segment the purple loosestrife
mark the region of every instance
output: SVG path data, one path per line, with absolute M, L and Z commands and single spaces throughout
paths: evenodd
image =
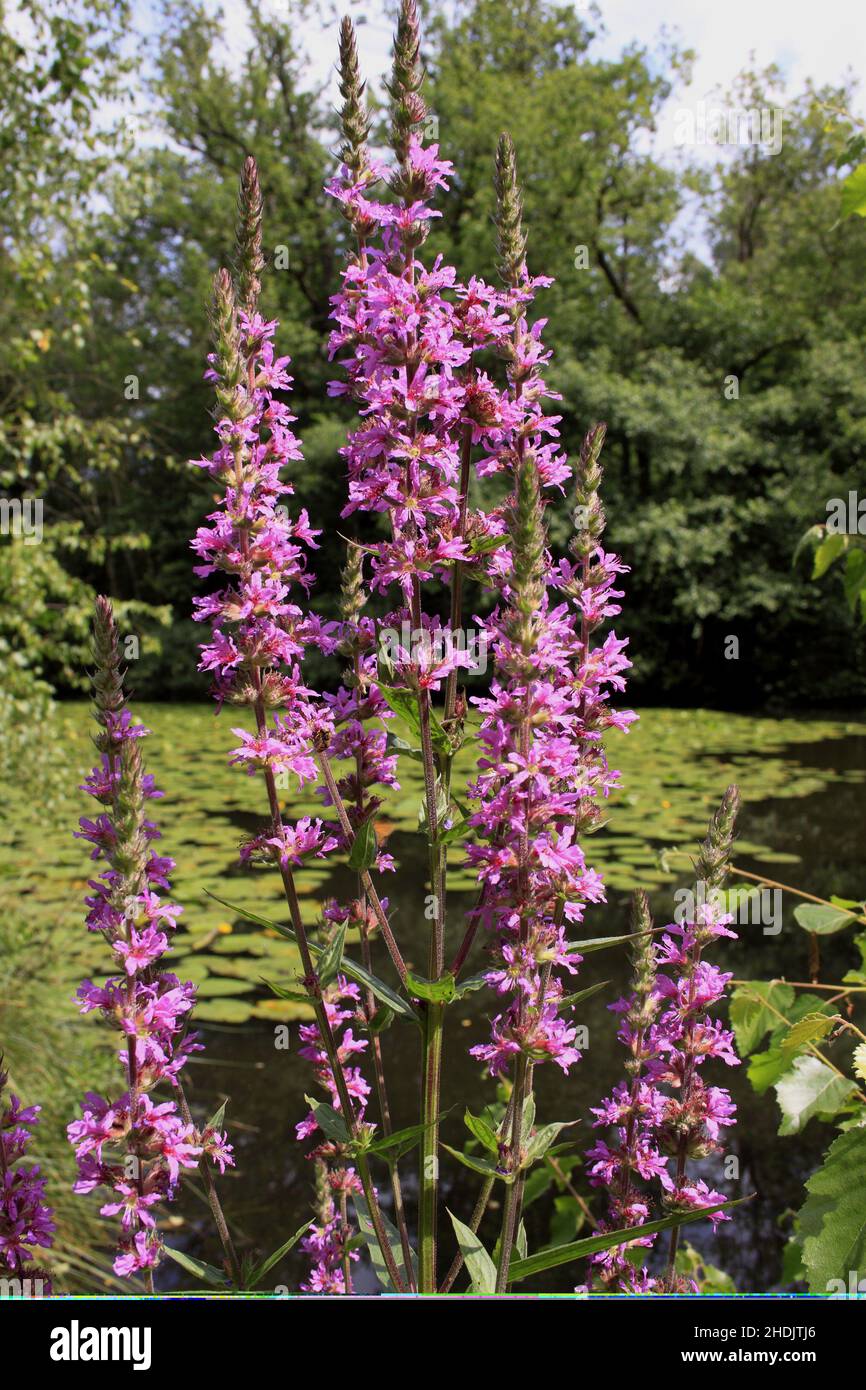
M 289 390 L 288 357 L 275 357 L 273 342 L 277 324 L 263 320 L 257 306 L 261 257 L 261 200 L 255 162 L 246 160 L 241 180 L 237 244 L 237 287 L 226 269 L 215 277 L 213 311 L 214 348 L 206 378 L 216 387 L 218 447 L 210 458 L 193 461 L 224 487 L 220 505 L 193 539 L 200 576 L 220 575 L 221 588 L 195 601 L 196 619 L 211 623 L 211 640 L 203 645 L 200 668 L 212 671 L 216 699 L 253 710 L 255 730 L 235 729 L 239 741 L 230 761 L 264 777 L 270 813 L 268 827 L 242 848 L 241 857 L 274 863 L 279 869 L 302 966 L 302 982 L 316 1014 L 306 1043 L 326 1060 L 334 1109 L 341 1114 L 349 1143 L 356 1143 L 361 1114 L 357 1107 L 358 1079 L 333 1031 L 326 984 L 320 982 L 299 905 L 293 872 L 305 862 L 354 844 L 353 826 L 327 759 L 327 749 L 345 750 L 337 726 L 378 711 L 374 693 L 365 702 L 361 686 L 329 703 L 302 684 L 300 661 L 309 646 L 333 654 L 346 634 L 337 623 L 322 623 L 300 604 L 314 580 L 306 558 L 316 539 L 305 511 L 292 519 L 285 501 L 293 491 L 283 471 L 303 456 L 291 426 L 295 418 L 277 394 Z M 300 784 L 317 782 L 321 771 L 326 783 L 322 790 L 337 810 L 337 824 L 306 816 L 293 824 L 283 821 L 276 786 L 292 775 Z M 405 1289 L 387 1244 L 366 1156 L 357 1159 L 369 1214 L 396 1289 Z M 393 779 L 382 741 L 371 736 L 356 768 L 357 790 L 363 782 Z M 388 919 L 376 894 L 377 920 L 385 933 Z M 391 867 L 387 856 L 381 855 L 376 867 Z M 365 870 L 365 889 L 371 894 L 370 874 Z
M 359 1258 L 359 1251 L 348 1246 L 351 1236 L 347 1207 L 349 1196 L 360 1191 L 361 1185 L 352 1169 L 331 1170 L 324 1160 L 317 1159 L 316 1166 L 317 1221 L 311 1226 L 300 1246 L 311 1259 L 310 1275 L 300 1286 L 303 1292 L 323 1294 L 351 1294 L 353 1290 L 351 1274 L 351 1263 Z
M 343 453 L 348 465 L 348 501 L 342 515 L 383 514 L 387 519 L 386 538 L 369 541 L 371 589 L 392 607 L 381 621 L 381 641 L 375 670 L 388 703 L 409 714 L 420 740 L 425 786 L 424 823 L 430 845 L 433 914 L 428 971 L 434 981 L 444 972 L 445 853 L 440 834 L 458 818 L 450 797 L 451 760 L 458 744 L 465 702 L 457 696 L 457 674 L 473 664 L 461 628 L 463 575 L 481 578 L 498 572 L 497 548 L 505 533 L 504 516 L 469 507 L 472 447 L 484 454 L 475 471 L 484 474 L 515 414 L 508 392 L 497 387 L 477 361 L 480 353 L 503 344 L 512 335 L 515 307 L 527 296 L 524 287 L 496 290 L 476 279 L 464 285 L 441 257 L 426 266 L 418 254 L 438 213 L 431 205 L 435 194 L 448 189 L 452 166 L 423 137 L 427 111 L 423 97 L 416 6 L 405 0 L 400 9 L 390 85 L 393 166 L 371 160 L 366 143 L 368 126 L 351 25 L 345 22 L 341 37 L 341 89 L 344 95 L 342 168 L 328 187 L 353 230 L 356 245 L 346 261 L 341 292 L 333 298 L 330 356 L 339 358 L 347 380 L 330 384 L 331 394 L 355 400 L 363 423 L 350 433 Z M 434 1283 L 437 1120 L 441 1055 L 441 1006 L 425 1006 L 424 1118 L 427 1125 L 422 1156 L 422 1288 L 431 1292 Z M 434 582 L 452 585 L 449 619 L 424 612 L 422 588 Z M 441 726 L 432 712 L 432 697 L 445 686 L 445 712 Z M 392 199 L 375 199 L 375 186 L 384 176 Z
M 708 1208 L 725 1200 L 701 1179 L 688 1178 L 687 1163 L 719 1152 L 721 1131 L 734 1123 L 735 1107 L 726 1088 L 706 1085 L 700 1070 L 710 1058 L 737 1066 L 733 1035 L 706 1012 L 723 998 L 731 976 L 703 959 L 704 950 L 720 937 L 736 937 L 729 928 L 732 918 L 721 911 L 716 898 L 727 869 L 740 794 L 731 786 L 713 818 L 696 865 L 698 879 L 695 909 L 684 923 L 670 925 L 657 945 L 650 947 L 648 934 L 634 948 L 635 988 L 630 996 L 609 1007 L 622 1016 L 618 1038 L 630 1051 L 629 1080 L 594 1110 L 597 1127 L 614 1130 L 611 1142 L 599 1139 L 589 1152 L 591 1184 L 608 1188 L 611 1203 L 606 1229 L 643 1224 L 649 1217 L 652 1192 L 636 1188 L 635 1179 L 659 1183 L 662 1209 L 673 1212 Z M 640 1269 L 627 1254 L 629 1247 L 618 1247 L 594 1257 L 592 1262 L 601 1283 L 629 1292 L 646 1292 L 660 1286 L 645 1267 Z M 686 1289 L 675 1269 L 679 1230 L 672 1230 L 663 1289 L 675 1292 Z M 651 932 L 648 904 L 642 898 L 635 916 L 635 930 Z M 713 1225 L 728 1219 L 725 1212 L 710 1212 Z M 630 1244 L 652 1247 L 654 1236 Z
M 548 556 L 534 451 L 525 449 L 517 473 L 510 551 L 514 568 L 503 584 L 504 604 L 485 625 L 497 665 L 489 697 L 476 700 L 483 714 L 480 737 L 484 753 L 472 791 L 483 804 L 472 820 L 481 840 L 467 851 L 484 889 L 479 914 L 495 934 L 494 963 L 487 982 L 511 1000 L 508 1012 L 495 1019 L 492 1042 L 473 1049 L 498 1074 L 521 1049 L 536 1063 L 551 1057 L 566 1071 L 576 1057 L 569 1044 L 573 1035 L 558 1016 L 557 1002 L 563 990 L 551 972 L 556 966 L 572 974 L 581 960 L 568 946 L 565 924 L 582 922 L 585 903 L 604 900 L 602 876 L 587 867 L 577 837 L 597 824 L 600 814 L 597 798 L 607 796 L 620 775 L 609 769 L 601 739 L 607 727 L 626 729 L 635 717 L 631 711 L 617 712 L 608 705 L 609 689 L 622 690 L 625 642 L 610 634 L 600 647 L 591 646 L 591 634 L 604 619 L 619 613 L 615 577 L 625 568 L 595 542 L 604 521 L 599 519 L 597 454 L 604 431 L 599 427 L 588 436 L 581 458 L 578 495 L 590 500 L 578 505 L 591 510 L 594 524 L 572 543 L 581 560 L 553 565 Z M 574 601 L 571 606 L 558 600 L 561 591 Z
M 561 489 L 571 470 L 558 445 L 558 417 L 545 415 L 542 402 L 553 397 L 541 372 L 549 357 L 541 342 L 542 321 L 529 325 L 526 315 L 536 287 L 550 282 L 528 279 L 514 148 L 504 136 L 497 152 L 496 182 L 500 272 L 506 283 L 524 291 L 505 353 L 512 418 L 484 470 L 504 472 L 514 480 L 508 515 L 509 545 L 498 551 L 497 581 L 502 601 L 483 626 L 496 664 L 489 696 L 476 701 L 481 711 L 479 774 L 469 793 L 481 803 L 471 820 L 479 841 L 467 851 L 483 889 L 473 916 L 491 933 L 493 961 L 486 979 L 508 1005 L 494 1020 L 491 1041 L 471 1049 L 496 1075 L 513 1069 L 512 1132 L 503 1157 L 515 1175 L 521 1166 L 524 1105 L 531 1094 L 533 1067 L 552 1059 L 566 1072 L 578 1058 L 575 1028 L 564 1015 L 561 971 L 572 976 L 581 960 L 567 940 L 568 927 L 582 923 L 586 904 L 605 900 L 602 877 L 587 865 L 579 837 L 599 822 L 598 796 L 606 797 L 619 776 L 608 768 L 600 738 L 608 727 L 627 728 L 635 715 L 611 710 L 608 693 L 624 688 L 625 644 L 611 633 L 602 645 L 593 648 L 590 637 L 602 621 L 619 613 L 616 579 L 625 567 L 598 544 L 605 522 L 598 495 L 603 427 L 596 427 L 585 440 L 577 475 L 577 534 L 571 546 L 575 561 L 554 563 L 548 551 L 544 517 L 544 487 Z M 506 1289 L 508 1261 L 519 1221 L 522 1185 L 515 1181 L 506 1193 L 498 1291 Z
M 108 599 L 98 598 L 94 624 L 94 711 L 99 730 L 94 740 L 101 759 L 82 786 L 104 808 L 94 820 L 82 817 L 76 835 L 93 845 L 91 858 L 105 864 L 88 899 L 87 929 L 104 937 L 116 972 L 101 985 L 84 979 L 77 994 L 81 1014 L 97 1011 L 121 1033 L 124 1042 L 119 1056 L 128 1089 L 113 1101 L 90 1092 L 82 1103 L 83 1117 L 67 1126 L 79 1165 L 75 1191 L 86 1194 L 101 1186 L 109 1190 L 101 1214 L 119 1217 L 121 1230 L 114 1269 L 126 1277 L 145 1270 L 149 1282 L 163 1247 L 156 1227 L 157 1207 L 175 1196 L 183 1169 L 197 1169 L 205 1156 L 223 1169 L 234 1160 L 223 1133 L 210 1129 L 200 1132 L 191 1122 L 177 1079 L 190 1054 L 201 1049 L 195 1034 L 186 1033 L 196 989 L 162 968 L 181 909 L 163 897 L 175 862 L 151 848 L 161 834 L 146 814 L 147 803 L 162 796 L 144 770 L 139 746 L 149 730 L 133 723 L 124 692 L 117 629 Z M 153 1089 L 167 1081 L 180 1099 L 155 1100 Z
M 349 1229 L 347 1207 L 348 1196 L 362 1193 L 362 1186 L 346 1154 L 345 1145 L 327 1137 L 321 1130 L 313 1112 L 295 1128 L 298 1138 L 318 1137 L 315 1147 L 306 1155 L 316 1163 L 318 1219 L 302 1242 L 302 1248 L 311 1257 L 312 1269 L 308 1282 L 302 1286 L 303 1291 L 323 1293 L 352 1293 L 349 1259 L 357 1259 L 357 1251 L 347 1252 Z M 363 1125 L 370 1089 L 354 1059 L 367 1051 L 368 1040 L 355 1037 L 351 1024 L 354 1020 L 365 1027 L 367 1020 L 361 1009 L 361 990 L 341 975 L 323 991 L 323 1001 L 336 1042 L 347 1089 L 352 1101 L 355 1127 Z M 341 1101 L 338 1086 L 318 1025 L 314 1022 L 300 1027 L 301 1043 L 300 1054 L 313 1063 L 317 1082 L 327 1092 L 333 1108 L 339 1112 Z M 373 1127 L 365 1124 L 365 1133 L 373 1135 Z M 339 1198 L 341 1210 L 337 1212 L 334 1199 Z
M 46 1181 L 41 1175 L 39 1166 L 28 1162 L 27 1153 L 33 1130 L 39 1121 L 40 1105 L 22 1108 L 19 1098 L 13 1092 L 6 1103 L 2 1095 L 8 1080 L 0 1055 L 0 1277 L 26 1282 L 27 1291 L 49 1296 L 52 1291 L 50 1275 L 34 1262 L 34 1247 L 50 1249 L 55 1229 L 52 1209 L 44 1202 Z
M 602 1229 L 615 1229 L 643 1225 L 649 1217 L 652 1197 L 638 1186 L 638 1179 L 648 1182 L 656 1178 L 669 1188 L 668 1159 L 659 1149 L 659 1132 L 665 1105 L 663 1093 L 646 1077 L 647 1063 L 659 1059 L 662 1034 L 655 1022 L 662 1000 L 656 989 L 657 971 L 649 904 L 644 892 L 635 893 L 630 927 L 637 938 L 632 949 L 633 987 L 631 994 L 608 1007 L 621 1018 L 618 1036 L 630 1055 L 626 1063 L 627 1078 L 593 1112 L 596 1126 L 614 1130 L 610 1142 L 599 1140 L 587 1155 L 593 1162 L 590 1183 L 607 1186 L 610 1196 L 609 1210 Z M 594 1255 L 589 1262 L 602 1286 L 624 1292 L 647 1293 L 656 1285 L 645 1268 L 638 1268 L 627 1252 L 641 1246 L 652 1247 L 655 1237 L 648 1236 Z

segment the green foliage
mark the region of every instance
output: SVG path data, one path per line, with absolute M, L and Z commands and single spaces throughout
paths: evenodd
M 449 1215 L 452 1223 L 459 1247 L 471 1280 L 471 1292 L 481 1294 L 490 1294 L 495 1291 L 497 1271 L 496 1266 L 477 1235 L 449 1211 Z
M 656 694 L 733 703 L 768 698 L 848 699 L 866 689 L 866 653 L 848 640 L 850 620 L 827 587 L 805 587 L 787 562 L 798 536 L 862 475 L 866 412 L 861 217 L 839 218 L 839 163 L 862 158 L 825 112 L 849 104 L 847 90 L 807 92 L 787 102 L 783 149 L 745 148 L 713 171 L 671 167 L 648 154 L 646 137 L 691 59 L 671 46 L 601 57 L 590 16 L 547 0 L 470 0 L 455 10 L 433 0 L 426 30 L 427 98 L 456 177 L 429 245 L 473 272 L 494 273 L 492 155 L 504 127 L 516 140 L 532 270 L 557 277 L 543 304 L 564 410 L 563 445 L 574 453 L 590 420 L 608 420 L 606 499 L 611 541 L 633 568 L 621 629 L 632 638 L 635 683 Z M 327 312 L 345 242 L 345 225 L 322 188 L 333 168 L 333 111 L 310 83 L 298 35 L 304 0 L 271 11 L 251 0 L 245 6 L 250 38 L 230 46 L 219 16 L 199 0 L 164 0 L 145 90 L 122 2 L 27 1 L 42 38 L 26 53 L 6 29 L 0 38 L 0 132 L 5 158 L 0 204 L 0 384 L 5 407 L 0 439 L 0 493 L 44 495 L 51 556 L 76 592 L 72 607 L 55 598 L 60 576 L 53 572 L 41 606 L 58 616 L 44 678 L 68 691 L 80 677 L 76 603 L 97 588 L 134 603 L 143 656 L 136 673 L 138 690 L 189 696 L 202 690 L 193 668 L 188 538 L 210 507 L 209 481 L 185 465 L 210 443 L 202 365 L 208 347 L 202 306 L 214 268 L 230 259 L 237 176 L 245 153 L 254 151 L 261 172 L 266 232 L 263 311 L 282 319 L 281 342 L 292 353 L 305 462 L 294 480 L 298 501 L 323 530 L 316 603 L 333 615 L 341 553 L 343 409 L 325 395 Z M 124 111 L 124 94 L 147 106 L 164 139 L 134 149 L 122 121 L 106 122 L 105 109 Z M 853 541 L 843 558 L 848 605 L 866 613 L 866 557 Z M 688 203 L 708 228 L 709 260 L 682 249 L 676 227 Z M 777 73 L 745 73 L 732 97 L 744 107 L 764 107 Z M 566 534 L 565 507 L 550 517 L 554 543 Z M 740 638 L 739 661 L 723 656 L 728 634 Z M 739 397 L 725 398 L 725 380 L 736 376 Z
M 676 1258 L 676 1272 L 695 1282 L 700 1294 L 732 1294 L 736 1292 L 734 1283 L 730 1276 L 714 1265 L 707 1263 L 696 1249 L 687 1242 L 679 1247 Z
M 798 1134 L 812 1116 L 833 1120 L 859 1090 L 857 1086 L 813 1055 L 795 1057 L 791 1068 L 781 1076 L 776 1084 L 777 1099 L 782 1113 L 782 1121 L 779 1131 L 780 1135 Z M 786 1046 L 794 1029 L 786 1036 Z
M 858 1281 L 866 1264 L 866 1128 L 861 1126 L 841 1134 L 829 1148 L 823 1165 L 806 1183 L 808 1197 L 800 1212 L 798 1237 L 810 1292 L 825 1295 L 834 1290 L 833 1280 L 841 1280 L 843 1289 L 847 1294 L 851 1272 L 855 1272 Z

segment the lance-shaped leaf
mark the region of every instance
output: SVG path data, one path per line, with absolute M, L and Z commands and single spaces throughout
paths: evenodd
M 498 1153 L 499 1143 L 495 1130 L 483 1117 L 473 1115 L 467 1108 L 464 1115 L 464 1123 L 472 1135 L 481 1143 L 482 1147 L 493 1153 Z
M 371 1018 L 367 1021 L 367 1031 L 373 1036 L 378 1036 L 389 1028 L 394 1019 L 394 1012 L 388 1005 L 382 1004 L 375 1012 Z
M 419 748 L 414 747 L 402 739 L 390 732 L 386 734 L 386 741 L 387 751 L 390 753 L 402 754 L 417 762 L 423 763 L 423 751 Z
M 172 1247 L 165 1245 L 164 1250 L 178 1265 L 204 1282 L 214 1287 L 229 1288 L 231 1282 L 225 1272 Z
M 390 1164 L 397 1162 L 399 1158 L 416 1147 L 425 1131 L 441 1121 L 443 1114 L 436 1119 L 424 1124 L 416 1124 L 377 1138 L 368 1147 L 367 1152 L 383 1157 Z
M 512 1261 L 509 1271 L 509 1282 L 517 1282 L 548 1269 L 571 1263 L 592 1254 L 624 1244 L 641 1237 L 677 1227 L 707 1217 L 711 1212 L 726 1211 L 749 1199 L 739 1199 L 706 1207 L 697 1211 L 680 1212 L 643 1225 L 609 1232 L 560 1246 L 544 1249 L 525 1259 Z
M 248 1287 L 254 1288 L 264 1277 L 296 1244 L 312 1224 L 311 1220 L 303 1224 L 288 1240 L 269 1256 L 253 1268 L 247 1278 Z
M 331 1105 L 305 1095 L 305 1100 L 310 1107 L 318 1125 L 328 1139 L 341 1144 L 350 1144 L 351 1138 L 347 1126 L 342 1116 Z
M 588 999 L 609 985 L 611 981 L 603 981 L 568 995 L 562 997 L 558 1002 L 557 1008 L 560 1010 L 568 1006 L 573 1006 Z
M 420 738 L 421 728 L 417 697 L 413 692 L 383 684 L 377 682 L 377 688 L 382 697 L 391 709 L 400 716 L 412 732 Z
M 375 863 L 378 851 L 378 844 L 375 830 L 372 820 L 367 819 L 356 833 L 350 850 L 348 862 L 349 867 L 359 872 L 368 871 Z
M 539 1128 L 529 1139 L 525 1146 L 525 1155 L 522 1167 L 527 1168 L 543 1157 L 555 1142 L 562 1130 L 579 1122 L 573 1121 L 571 1122 L 553 1122 Z
M 628 934 L 588 939 L 571 942 L 567 948 L 568 954 L 578 954 L 582 956 L 597 951 L 629 943 L 650 934 L 646 932 Z
M 461 998 L 467 994 L 479 990 L 487 985 L 487 978 L 486 974 L 478 974 L 468 977 L 457 984 L 455 991 L 454 998 L 457 999 Z
M 312 997 L 307 991 L 287 988 L 269 980 L 264 977 L 260 977 L 263 983 L 276 997 L 293 1002 L 304 1003 L 312 1006 Z
M 380 1247 L 364 1196 L 357 1192 L 352 1195 L 360 1230 L 366 1243 L 374 1273 L 382 1285 L 387 1289 L 396 1292 Z M 394 1263 L 405 1279 L 404 1261 L 402 1245 L 399 1233 L 385 1215 L 380 1212 L 384 1232 Z M 417 1258 L 414 1251 L 410 1249 L 413 1262 L 417 1267 Z
M 387 1004 L 395 1014 L 420 1025 L 417 1013 L 405 999 L 361 964 L 343 955 L 341 966 L 342 972 L 358 983 L 369 989 L 380 1002 Z M 241 906 L 209 893 L 210 897 L 249 922 L 274 930 L 287 939 L 296 943 L 297 939 L 293 929 L 281 923 L 263 917 Z M 309 941 L 310 952 L 316 957 L 320 956 L 324 948 Z
M 472 1292 L 482 1294 L 493 1294 L 496 1288 L 497 1270 L 492 1258 L 485 1249 L 477 1234 L 457 1219 L 449 1210 L 449 1214 L 463 1259 L 470 1277 Z
M 458 841 L 466 837 L 470 831 L 469 823 L 467 818 L 461 818 L 450 827 L 440 831 L 436 838 L 436 842 L 441 845 L 449 845 Z
M 462 1164 L 473 1171 L 487 1177 L 510 1183 L 514 1181 L 514 1176 L 501 1171 L 496 1165 L 484 1158 L 466 1154 L 440 1141 L 440 1147 L 449 1153 Z
M 324 988 L 331 984 L 339 973 L 342 961 L 347 925 L 342 923 L 332 939 L 322 951 L 319 957 L 317 968 L 320 986 Z
M 205 1126 L 205 1130 L 221 1130 L 223 1125 L 226 1110 L 228 1102 L 228 1097 L 215 1112 L 207 1122 Z

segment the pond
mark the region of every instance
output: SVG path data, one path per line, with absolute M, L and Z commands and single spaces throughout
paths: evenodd
M 312 1171 L 293 1135 L 312 1081 L 308 1064 L 296 1056 L 296 1029 L 289 1052 L 275 1046 L 275 1026 L 303 1015 L 304 1009 L 270 996 L 263 980 L 290 983 L 297 960 L 292 946 L 206 896 L 208 892 L 284 921 L 274 873 L 239 869 L 236 847 L 262 819 L 260 785 L 224 764 L 236 715 L 215 716 L 202 706 L 147 705 L 137 711 L 155 733 L 147 745 L 148 766 L 167 795 L 157 808 L 166 851 L 178 860 L 174 897 L 186 907 L 174 969 L 200 984 L 198 1015 L 208 1050 L 191 1068 L 192 1105 L 204 1118 L 226 1097 L 239 1167 L 221 1185 L 230 1221 L 243 1244 L 269 1251 L 310 1216 Z M 675 889 L 688 884 L 688 858 L 664 852 L 680 847 L 692 854 L 727 783 L 737 780 L 745 798 L 735 859 L 738 866 L 820 895 L 863 896 L 863 783 L 866 778 L 866 726 L 846 720 L 749 718 L 708 711 L 646 710 L 636 728 L 611 740 L 610 760 L 622 769 L 622 790 L 611 798 L 608 823 L 587 844 L 587 858 L 606 874 L 610 902 L 589 913 L 584 934 L 595 937 L 627 930 L 628 894 L 637 885 L 650 891 L 656 922 L 669 921 Z M 803 1202 L 803 1183 L 829 1142 L 829 1130 L 814 1121 L 796 1138 L 777 1139 L 779 1116 L 772 1094 L 755 1096 L 742 1068 L 716 1079 L 730 1086 L 740 1114 L 728 1147 L 739 1161 L 739 1177 L 726 1182 L 717 1159 L 701 1174 L 733 1196 L 756 1194 L 714 1238 L 706 1222 L 688 1228 L 689 1242 L 745 1290 L 784 1287 L 781 1263 L 786 1216 Z M 80 843 L 56 835 L 48 845 L 40 828 L 14 812 L 2 824 L 5 866 L 0 911 L 52 923 L 51 1005 L 80 1039 L 82 1026 L 67 1001 L 81 975 L 100 971 L 99 954 L 79 923 L 88 865 Z M 578 1010 L 589 1036 L 584 1058 L 566 1079 L 554 1066 L 537 1071 L 539 1116 L 545 1120 L 581 1120 L 573 1134 L 578 1152 L 590 1144 L 589 1111 L 622 1075 L 623 1054 L 607 1004 L 623 990 L 626 962 L 618 950 L 588 955 L 580 971 L 580 987 L 604 980 L 608 986 Z M 423 915 L 426 853 L 416 829 L 421 786 L 412 763 L 376 825 L 402 869 L 383 885 L 395 912 L 395 928 L 408 963 L 424 971 L 427 926 Z M 443 1138 L 458 1148 L 464 1144 L 462 1111 L 468 1101 L 476 1113 L 496 1092 L 467 1051 L 486 1033 L 492 1001 L 480 990 L 451 1009 L 446 1049 Z M 776 936 L 748 924 L 718 957 L 739 978 L 808 979 L 808 938 L 792 918 L 797 899 L 783 891 L 783 928 Z M 392 1026 L 383 1036 L 384 1063 L 396 1128 L 417 1121 L 418 1045 L 414 1031 Z M 573 1203 L 552 1207 L 553 1188 L 526 1212 L 530 1249 L 575 1236 Z M 319 864 L 298 875 L 305 921 L 314 926 L 322 898 L 351 894 L 355 875 Z M 191 1193 L 173 1216 L 177 1242 L 204 1259 L 217 1259 L 199 1195 Z M 450 1159 L 442 1165 L 447 1207 L 466 1220 L 474 1204 L 479 1178 Z M 456 942 L 474 882 L 456 860 L 449 877 L 449 933 Z M 65 705 L 68 751 L 76 770 L 85 771 L 88 757 L 86 706 Z M 823 950 L 823 979 L 838 979 L 853 963 L 850 941 L 835 936 Z M 305 1262 L 295 1251 L 273 1273 L 274 1283 L 296 1288 Z M 524 1287 L 554 1290 L 573 1287 L 574 1272 L 558 1270 Z M 583 1195 L 590 1194 L 578 1164 L 566 1179 Z M 481 1234 L 493 1245 L 499 1215 L 493 1209 Z M 288 800 L 288 815 L 314 811 L 316 802 Z M 64 812 L 72 823 L 86 798 L 71 796 Z M 416 1204 L 408 1163 L 404 1183 L 410 1213 Z M 443 1232 L 443 1269 L 452 1252 L 450 1232 Z M 171 1266 L 160 1273 L 165 1287 L 174 1281 Z M 360 1287 L 373 1287 L 361 1266 Z

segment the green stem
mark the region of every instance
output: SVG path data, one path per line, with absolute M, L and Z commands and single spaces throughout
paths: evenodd
M 425 1006 L 425 1020 L 422 1087 L 422 1122 L 425 1126 L 421 1144 L 421 1167 L 419 1183 L 419 1292 L 424 1293 L 436 1293 L 437 1216 L 439 1163 L 438 1152 L 439 1128 L 438 1121 L 441 1105 L 441 1071 L 445 1005 L 428 1002 Z
M 222 1245 L 235 1289 L 242 1290 L 242 1279 L 241 1266 L 218 1195 L 212 1173 L 210 1171 L 206 1155 L 202 1154 L 199 1166 L 199 1172 L 203 1179 L 208 1202 L 217 1232 Z M 193 1124 L 193 1119 L 182 1084 L 178 1081 L 178 1097 L 184 1122 L 188 1125 Z
M 496 1287 L 496 1293 L 507 1293 L 511 1256 L 518 1228 L 523 1189 L 516 1171 L 520 1162 L 524 1107 L 527 1086 L 528 1060 L 525 1054 L 521 1052 L 518 1057 L 515 1070 L 514 1101 L 510 1163 L 513 1179 L 507 1186 L 504 1206 Z

